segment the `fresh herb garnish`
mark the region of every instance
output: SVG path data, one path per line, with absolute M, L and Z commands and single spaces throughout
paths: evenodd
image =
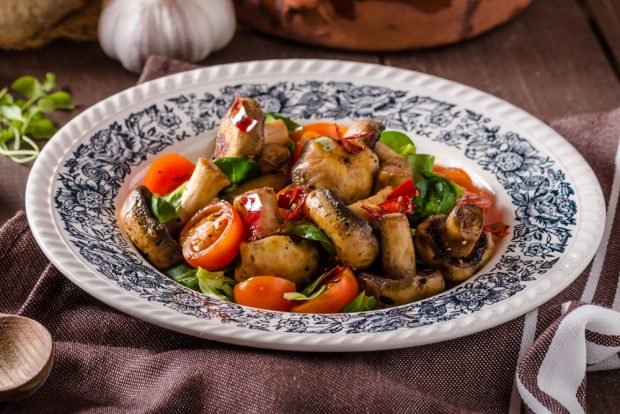
M 361 291 L 356 297 L 353 301 L 343 308 L 340 312 L 345 313 L 360 312 L 374 310 L 376 306 L 377 302 L 374 296 L 367 296 L 365 291 Z
M 282 120 L 287 127 L 289 133 L 293 132 L 301 128 L 301 125 L 297 123 L 286 117 L 276 113 L 266 113 L 265 116 L 265 122 L 269 122 L 277 120 Z
M 200 268 L 196 269 L 184 263 L 167 270 L 166 275 L 177 282 L 191 289 L 202 293 L 207 296 L 224 301 L 232 302 L 233 294 L 233 287 L 235 283 L 233 279 L 224 276 L 224 272 L 213 272 Z
M 319 242 L 328 254 L 330 257 L 336 254 L 335 248 L 333 243 L 325 233 L 315 225 L 307 222 L 303 222 L 298 224 L 290 223 L 287 224 L 281 232 L 285 234 L 298 236 L 308 240 Z
M 0 90 L 0 155 L 6 156 L 16 163 L 24 163 L 34 160 L 41 151 L 35 140 L 50 138 L 58 130 L 53 122 L 46 118 L 45 114 L 58 110 L 72 110 L 74 106 L 72 97 L 68 92 L 62 91 L 52 92 L 56 87 L 56 80 L 54 74 L 48 72 L 43 83 L 31 76 L 24 76 L 17 79 L 11 84 L 11 90 L 23 95 L 23 99 L 15 99 L 7 87 Z
M 416 184 L 420 194 L 414 199 L 416 206 L 415 212 L 412 217 L 414 221 L 420 221 L 429 216 L 435 214 L 447 214 L 455 207 L 457 199 L 457 193 L 453 183 L 431 172 L 423 171 L 421 174 L 423 180 Z
M 399 154 L 405 157 L 408 155 L 416 154 L 416 149 L 415 145 L 406 134 L 398 131 L 390 131 L 383 131 L 380 136 L 379 141 L 386 145 Z
M 319 289 L 309 294 L 306 294 L 302 292 L 288 292 L 284 294 L 284 298 L 288 300 L 307 301 L 312 300 L 316 298 L 323 293 L 327 286 L 323 285 L 319 287 Z
M 415 154 L 413 155 L 409 155 L 405 157 L 411 168 L 413 177 L 416 183 L 423 181 L 422 172 L 431 172 L 434 164 L 435 158 L 433 155 L 425 154 Z
M 224 301 L 232 302 L 233 296 L 233 288 L 236 282 L 231 278 L 224 276 L 224 272 L 211 272 L 201 268 L 198 268 L 197 275 L 200 291 L 207 296 Z
M 224 157 L 213 160 L 213 161 L 229 180 L 232 183 L 222 191 L 227 194 L 237 188 L 237 185 L 258 175 L 260 172 L 257 161 L 244 157 Z
M 166 271 L 165 274 L 172 279 L 177 282 L 191 289 L 196 291 L 200 291 L 198 283 L 198 279 L 196 275 L 197 269 L 194 268 L 185 263 L 183 263 Z
M 339 274 L 344 271 L 345 267 L 341 266 L 337 266 L 322 274 L 312 282 L 306 286 L 306 287 L 301 293 L 295 292 L 289 292 L 284 294 L 284 298 L 288 300 L 311 300 L 319 296 L 327 287 L 322 283 L 327 279 Z
M 177 214 L 181 206 L 181 199 L 186 186 L 186 182 L 173 191 L 163 196 L 157 194 L 153 194 L 151 199 L 150 206 L 151 213 L 160 223 L 164 224 L 177 217 Z

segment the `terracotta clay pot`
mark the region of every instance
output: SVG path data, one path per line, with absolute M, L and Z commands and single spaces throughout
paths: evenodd
M 429 47 L 451 43 L 475 36 L 508 20 L 526 8 L 533 0 L 234 0 L 238 18 L 243 22 L 262 31 L 301 42 L 330 47 L 372 51 L 382 51 Z

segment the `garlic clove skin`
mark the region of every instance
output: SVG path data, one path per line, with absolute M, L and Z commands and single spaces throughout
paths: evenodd
M 110 0 L 105 3 L 99 22 L 98 33 L 101 46 L 107 55 L 121 62 L 125 68 L 133 72 L 140 72 L 148 56 L 155 54 L 196 62 L 204 59 L 212 52 L 225 46 L 234 36 L 236 25 L 234 10 L 231 0 Z

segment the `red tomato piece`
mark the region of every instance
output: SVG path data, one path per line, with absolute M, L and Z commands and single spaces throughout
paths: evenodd
M 319 296 L 314 299 L 298 304 L 291 308 L 291 312 L 306 313 L 336 313 L 343 309 L 348 304 L 359 294 L 359 285 L 355 276 L 350 268 L 346 267 L 344 270 L 331 277 L 325 282 L 326 288 Z
M 294 302 L 284 298 L 284 293 L 293 292 L 297 289 L 295 283 L 283 278 L 272 276 L 254 276 L 235 285 L 233 293 L 235 302 L 242 305 L 276 311 L 287 311 L 293 306 Z
M 210 271 L 222 269 L 233 261 L 237 255 L 244 231 L 243 221 L 234 207 L 226 201 L 219 201 L 205 207 L 195 214 L 183 228 L 180 235 L 180 243 L 185 260 L 193 267 L 201 267 Z
M 153 193 L 164 195 L 169 193 L 174 190 L 189 179 L 194 171 L 195 165 L 190 161 L 184 157 L 178 154 L 166 154 L 155 159 L 149 168 L 144 180 L 144 185 Z

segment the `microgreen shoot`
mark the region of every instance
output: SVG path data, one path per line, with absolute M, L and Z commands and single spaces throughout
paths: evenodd
M 23 96 L 17 100 L 9 91 L 9 87 L 0 89 L 0 154 L 5 156 L 17 163 L 26 163 L 34 160 L 40 152 L 40 148 L 36 141 L 48 139 L 55 133 L 57 129 L 53 122 L 44 115 L 57 110 L 72 110 L 74 106 L 72 96 L 66 91 L 53 91 L 56 87 L 56 79 L 54 74 L 48 72 L 42 82 L 31 76 L 23 76 L 15 80 L 11 85 L 10 90 Z

